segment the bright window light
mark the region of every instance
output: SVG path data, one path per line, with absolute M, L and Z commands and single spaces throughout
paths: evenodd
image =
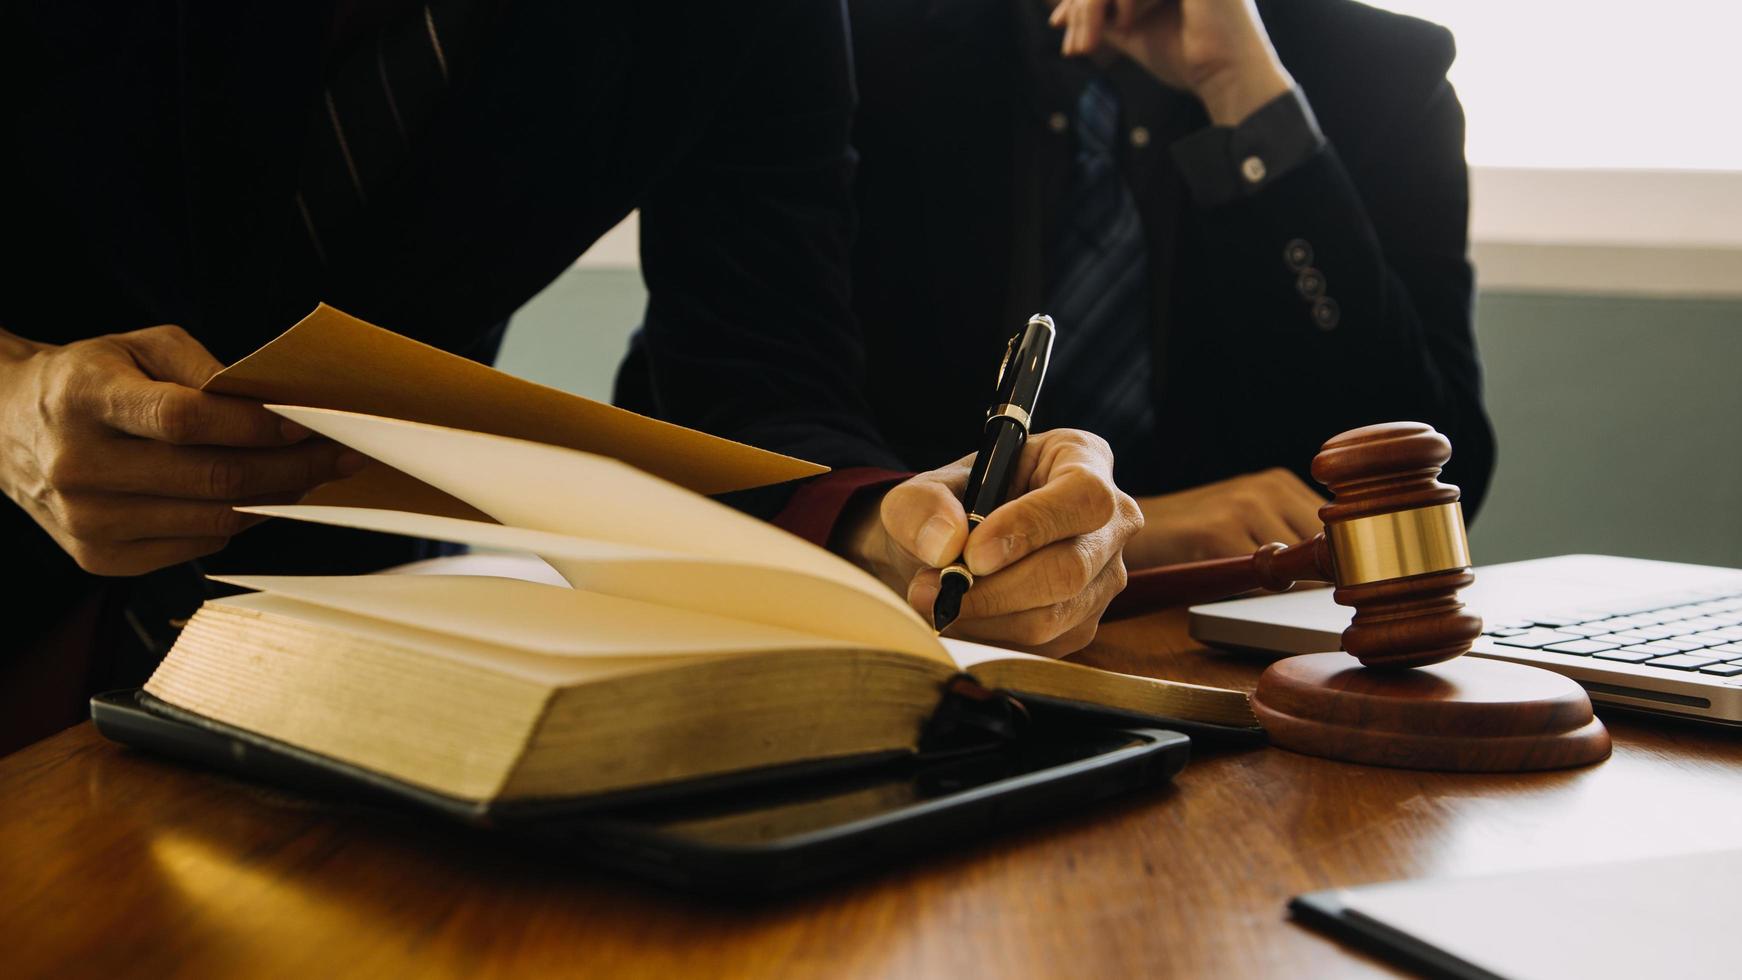
M 1657 0 L 1647 3 L 1606 0 L 1370 0 L 1378 6 L 1432 20 L 1454 31 L 1459 53 L 1450 75 L 1467 112 L 1467 155 L 1473 166 L 1570 169 L 1701 170 L 1742 171 L 1742 113 L 1737 109 L 1742 6 L 1728 0 Z

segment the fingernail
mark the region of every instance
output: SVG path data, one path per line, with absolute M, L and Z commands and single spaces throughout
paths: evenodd
M 281 422 L 280 426 L 282 437 L 289 442 L 301 441 L 312 434 L 310 430 L 294 422 L 286 420 Z
M 336 461 L 336 469 L 343 476 L 351 476 L 365 469 L 369 463 L 369 458 L 355 451 L 346 451 L 339 456 Z
M 994 538 L 981 538 L 970 542 L 965 556 L 970 570 L 974 575 L 986 575 L 994 573 L 1008 564 L 1016 548 L 1016 542 L 1013 536 L 1006 535 Z
M 950 521 L 941 516 L 933 516 L 924 523 L 916 538 L 917 557 L 935 567 L 942 567 L 956 556 L 948 553 L 954 529 Z

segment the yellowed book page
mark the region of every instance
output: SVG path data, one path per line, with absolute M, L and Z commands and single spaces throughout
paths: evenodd
M 1159 682 L 1178 688 L 1225 693 L 1226 689 L 1175 681 L 1124 674 L 1075 663 L 953 638 L 944 637 L 941 641 L 951 658 L 963 671 L 971 673 L 976 666 L 1002 661 L 1021 661 L 1056 666 L 1062 671 L 1088 671 L 1112 685 L 1128 682 L 1144 684 Z
M 666 661 L 608 661 L 533 657 L 504 648 L 444 655 L 444 648 L 465 647 L 465 641 L 432 633 L 407 645 L 400 636 L 372 637 L 370 620 L 355 627 L 330 622 L 345 615 L 270 596 L 256 595 L 204 605 L 195 615 L 144 688 L 153 695 L 204 717 L 440 791 L 475 799 L 496 795 L 559 685 L 613 679 L 605 665 L 670 663 Z M 557 669 L 520 670 L 516 661 L 544 661 Z M 617 666 L 616 674 L 633 681 L 626 668 Z
M 1020 659 L 1044 661 L 1052 661 L 1049 658 L 955 638 L 943 637 L 940 641 L 956 665 L 965 671 L 970 671 L 975 665 L 1006 659 Z
M 899 596 L 853 564 L 788 532 L 613 459 L 561 447 L 388 418 L 275 404 L 272 410 L 371 457 L 387 463 L 469 503 L 503 524 L 735 563 L 750 562 L 787 569 L 840 584 L 898 612 L 920 632 L 931 634 L 926 622 Z M 596 588 L 571 579 L 577 587 Z
M 405 512 L 305 505 L 240 508 L 249 513 L 433 539 L 495 549 L 530 552 L 545 559 L 578 589 L 771 626 L 868 648 L 907 653 L 948 663 L 942 644 L 909 608 L 893 605 L 868 592 L 786 567 L 766 564 L 755 551 L 736 561 L 692 556 L 552 532 Z
M 941 642 L 957 665 L 990 687 L 1003 687 L 1017 694 L 1028 693 L 1114 707 L 1162 717 L 1177 717 L 1239 727 L 1256 727 L 1258 723 L 1243 692 L 1150 677 L 1123 674 L 1078 664 L 946 637 Z
M 583 683 L 614 676 L 668 668 L 676 661 L 669 657 L 566 657 L 537 654 L 505 645 L 423 629 L 310 603 L 271 593 L 250 593 L 208 601 L 205 607 L 215 607 L 298 622 L 310 627 L 331 631 L 350 640 L 392 646 L 447 661 L 553 687 Z M 257 619 L 246 628 L 263 649 L 272 647 L 274 633 L 271 625 Z
M 851 643 L 767 625 L 569 588 L 496 577 L 412 574 L 356 576 L 212 576 L 217 581 L 401 625 L 560 657 L 672 657 L 857 646 Z
M 440 575 L 455 575 L 501 577 L 565 587 L 570 586 L 557 571 L 537 556 L 523 553 L 476 550 L 463 553 L 421 560 L 385 569 L 373 574 Z
M 684 428 L 531 382 L 383 329 L 322 304 L 283 335 L 207 381 L 204 390 L 262 400 L 346 410 L 497 434 L 611 456 L 698 493 L 712 494 L 787 481 L 826 472 L 825 467 Z M 347 483 L 348 505 L 402 507 L 432 504 L 405 480 L 393 474 L 367 471 Z M 340 483 L 327 490 L 327 502 L 339 503 Z

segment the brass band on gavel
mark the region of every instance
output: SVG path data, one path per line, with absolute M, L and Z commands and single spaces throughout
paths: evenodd
M 1469 567 L 1471 562 L 1460 502 L 1380 514 L 1326 525 L 1338 586 L 1351 586 Z

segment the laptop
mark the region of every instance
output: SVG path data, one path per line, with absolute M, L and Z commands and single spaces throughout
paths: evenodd
M 1588 690 L 1593 702 L 1729 725 L 1742 725 L 1742 570 L 1599 555 L 1568 555 L 1475 568 L 1475 584 L 1460 594 L 1467 607 L 1483 618 L 1485 633 L 1472 645 L 1472 655 L 1543 667 L 1573 678 Z M 1204 644 L 1295 654 L 1336 650 L 1353 610 L 1335 604 L 1328 587 L 1193 606 L 1190 611 L 1190 634 Z

